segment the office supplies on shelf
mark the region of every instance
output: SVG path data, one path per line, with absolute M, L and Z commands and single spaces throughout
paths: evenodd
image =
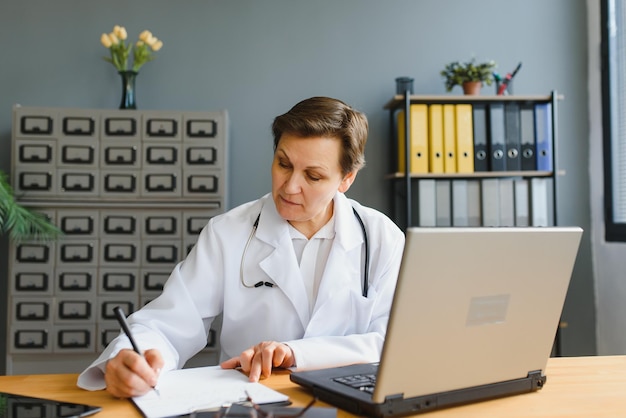
M 429 155 L 429 173 L 444 173 L 444 156 L 443 133 L 443 109 L 441 104 L 433 104 L 428 106 L 429 118 L 428 124 L 429 132 L 429 141 L 428 145 Z
M 453 225 L 452 224 L 451 189 L 451 181 L 438 179 L 435 184 L 436 204 L 436 226 L 441 227 Z
M 420 179 L 418 183 L 419 184 L 418 193 L 418 206 L 419 208 L 418 225 L 423 226 L 436 226 L 437 222 L 436 195 L 436 184 L 434 179 Z
M 550 376 L 545 377 L 546 369 L 582 235 L 582 229 L 577 227 L 542 228 L 425 228 L 407 228 L 406 243 L 380 362 L 292 373 L 291 380 L 305 387 L 321 399 L 356 414 L 377 417 L 395 417 L 499 397 L 541 390 L 545 384 L 550 385 Z M 364 382 L 369 375 L 375 378 L 375 383 Z M 347 379 L 356 374 L 362 379 Z
M 514 186 L 515 226 L 522 227 L 530 226 L 529 221 L 529 194 L 528 179 L 522 178 L 514 179 Z
M 499 226 L 504 227 L 510 227 L 515 226 L 514 183 L 512 178 L 501 178 L 499 181 L 499 210 L 500 214 L 499 219 Z
M 521 162 L 521 169 L 527 171 L 536 170 L 536 155 L 535 132 L 535 123 L 534 108 L 533 104 L 527 103 L 520 104 L 520 140 Z
M 500 192 L 499 183 L 500 179 L 496 178 L 486 178 L 481 180 L 481 196 L 482 218 L 482 226 L 500 226 Z
M 537 103 L 535 106 L 535 116 L 536 152 L 536 160 L 537 170 L 544 171 L 553 171 L 552 150 L 552 134 L 553 130 L 552 123 L 552 107 L 551 103 Z
M 481 195 L 480 180 L 476 179 L 467 180 L 467 192 L 468 214 L 468 226 L 475 226 L 473 227 L 481 226 L 481 209 Z
M 564 99 L 553 90 L 550 95 L 532 95 L 477 97 L 440 95 L 412 95 L 408 97 L 394 96 L 384 107 L 390 111 L 391 121 L 394 132 L 401 128 L 397 123 L 396 114 L 403 109 L 408 112 L 412 104 L 423 104 L 429 107 L 429 172 L 407 175 L 395 172 L 388 174 L 387 178 L 393 182 L 393 200 L 395 219 L 402 228 L 409 226 L 423 226 L 417 219 L 430 217 L 421 217 L 418 201 L 413 194 L 420 194 L 421 179 L 450 180 L 462 179 L 475 181 L 471 187 L 473 195 L 479 195 L 478 199 L 467 199 L 476 217 L 468 208 L 468 223 L 476 226 L 485 224 L 475 221 L 485 213 L 484 218 L 493 225 L 499 225 L 499 197 L 497 202 L 481 198 L 481 186 L 483 179 L 517 178 L 523 177 L 528 180 L 537 177 L 547 177 L 553 179 L 557 176 L 555 153 L 557 138 L 556 122 L 558 101 Z M 474 155 L 474 171 L 466 173 L 459 172 L 459 149 L 451 156 L 457 160 L 456 170 L 451 169 L 452 164 L 445 164 L 445 159 L 452 157 L 444 150 L 444 171 L 436 170 L 430 157 L 433 153 L 437 129 L 441 125 L 437 122 L 439 110 L 450 115 L 450 108 L 455 108 L 455 116 L 459 105 L 471 106 Z M 550 120 L 545 123 L 549 144 L 547 154 L 551 155 L 549 170 L 540 170 L 537 166 L 537 147 L 536 143 L 538 124 L 535 117 L 535 105 L 542 105 L 548 108 L 547 116 Z M 446 123 L 446 116 L 442 115 L 442 131 L 444 138 L 448 132 L 450 138 L 454 132 L 455 138 L 461 128 L 456 120 L 452 123 Z M 507 144 L 512 156 L 516 155 L 519 160 L 507 165 Z M 507 143 L 507 125 L 514 138 Z M 553 192 L 549 201 L 554 205 L 556 197 Z M 393 145 L 393 159 L 396 157 L 395 136 Z M 444 144 L 454 143 L 457 148 L 457 141 L 444 140 Z M 505 119 L 505 109 L 508 104 L 509 117 Z M 527 202 L 530 208 L 530 196 Z M 494 221 L 496 212 L 498 221 Z M 408 127 L 402 127 L 408 131 Z M 522 157 L 524 165 L 522 169 Z M 530 183 L 528 189 L 530 194 Z
M 487 110 L 485 104 L 472 104 L 473 120 L 473 129 L 474 151 L 474 172 L 482 172 L 489 171 L 488 144 Z
M 474 172 L 474 154 L 473 121 L 472 105 L 468 104 L 457 104 L 455 107 L 455 124 L 456 128 L 455 133 L 456 143 L 457 171 L 459 173 L 470 173 Z
M 456 173 L 457 169 L 456 146 L 456 132 L 455 109 L 455 104 L 443 104 L 443 135 L 444 157 L 444 173 Z
M 468 180 L 454 179 L 456 180 L 452 180 L 452 226 L 469 226 L 468 185 Z
M 531 214 L 531 226 L 550 226 L 554 225 L 553 202 L 553 182 L 552 178 L 535 177 L 531 179 L 530 188 Z
M 490 161 L 489 165 L 492 171 L 503 171 L 507 170 L 506 163 L 505 124 L 504 113 L 504 103 L 489 103 L 489 145 Z
M 497 95 L 503 95 L 511 83 L 512 79 L 513 79 L 520 69 L 522 65 L 522 62 L 519 62 L 519 63 L 512 73 L 507 73 L 507 74 L 501 82 L 500 81 L 498 92 L 497 90 Z
M 520 134 L 520 108 L 518 103 L 512 102 L 505 104 L 505 138 L 506 160 L 506 171 L 517 171 L 521 170 L 521 141 Z
M 414 104 L 410 106 L 409 126 L 410 124 L 409 141 L 409 173 L 428 173 L 428 121 L 427 106 L 423 104 Z M 405 172 L 405 135 L 403 129 L 398 129 L 398 172 Z M 398 126 L 404 126 L 404 111 L 398 113 Z
M 409 94 L 413 94 L 413 85 L 414 79 L 410 77 L 402 76 L 404 77 L 398 77 L 395 79 L 396 83 L 396 94 L 405 94 L 408 90 Z
M 167 417 L 188 414 L 193 412 L 218 408 L 228 404 L 245 401 L 248 396 L 257 404 L 284 403 L 288 401 L 288 396 L 284 395 L 257 382 L 255 383 L 249 382 L 247 376 L 237 370 L 229 369 L 222 369 L 218 366 L 210 366 L 169 371 L 162 374 L 159 382 L 160 396 L 156 396 L 152 391 L 142 396 L 135 397 L 131 399 L 147 418 Z

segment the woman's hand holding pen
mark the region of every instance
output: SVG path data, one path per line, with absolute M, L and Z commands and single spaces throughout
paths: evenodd
M 270 376 L 273 368 L 277 367 L 287 368 L 295 365 L 295 357 L 292 350 L 288 345 L 274 341 L 264 341 L 242 352 L 238 357 L 234 357 L 221 363 L 221 367 L 225 369 L 233 369 L 238 367 L 249 376 L 249 381 L 256 382 L 261 378 L 266 378 Z
M 151 349 L 144 352 L 143 356 L 138 354 L 131 349 L 123 349 L 116 356 L 107 362 L 105 374 L 106 389 L 112 395 L 119 398 L 125 398 L 142 395 L 153 389 L 157 385 L 158 376 L 164 364 L 163 358 L 158 350 Z

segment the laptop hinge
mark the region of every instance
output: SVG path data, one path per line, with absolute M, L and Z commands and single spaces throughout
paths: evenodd
M 536 370 L 534 371 L 530 371 L 528 374 L 528 378 L 530 378 L 532 383 L 531 384 L 532 388 L 535 390 L 541 389 L 545 383 L 547 379 L 547 377 L 543 374 L 541 370 Z

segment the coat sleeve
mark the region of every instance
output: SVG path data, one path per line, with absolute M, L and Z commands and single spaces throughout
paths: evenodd
M 185 260 L 175 267 L 167 281 L 161 295 L 139 310 L 129 316 L 129 325 L 141 350 L 158 349 L 164 358 L 164 370 L 171 370 L 183 367 L 186 361 L 199 351 L 206 345 L 208 330 L 214 317 L 218 315 L 221 309 L 221 297 L 222 291 L 220 251 L 208 250 L 217 246 L 209 224 L 203 231 L 196 245 Z M 105 389 L 104 374 L 106 362 L 117 355 L 122 349 L 131 348 L 128 338 L 121 334 L 109 344 L 101 355 L 84 371 L 80 374 L 77 383 L 79 387 L 90 390 Z

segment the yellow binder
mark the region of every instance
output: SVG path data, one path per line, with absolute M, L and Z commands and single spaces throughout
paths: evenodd
M 441 104 L 433 104 L 429 106 L 429 171 L 432 173 L 444 173 L 444 159 L 443 136 L 443 110 Z
M 462 173 L 474 173 L 474 157 L 473 134 L 472 109 L 472 105 L 468 104 L 456 104 L 456 145 L 457 167 L 457 172 Z
M 455 106 L 454 104 L 443 104 L 443 137 L 444 159 L 444 173 L 455 173 L 457 169 L 456 164 L 456 141 Z
M 410 151 L 410 157 L 409 161 L 410 173 L 428 173 L 428 128 L 427 105 L 423 104 L 412 104 L 410 107 L 410 113 L 409 130 L 410 136 L 409 141 Z M 405 159 L 404 112 L 400 111 L 398 115 L 398 172 L 405 172 Z

